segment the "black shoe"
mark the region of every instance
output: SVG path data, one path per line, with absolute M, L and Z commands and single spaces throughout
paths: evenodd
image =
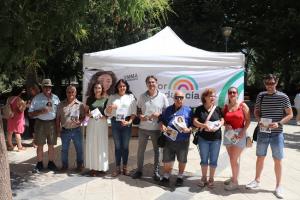
M 175 186 L 182 186 L 183 184 L 183 179 L 182 178 L 178 178 L 177 177 Z
M 169 185 L 169 178 L 162 177 L 160 180 L 160 185 L 166 186 Z
M 48 163 L 48 167 L 47 168 L 51 171 L 58 171 L 58 169 L 54 162 L 53 161 L 49 161 Z
M 153 177 L 152 176 L 153 180 L 158 181 L 160 181 L 161 177 L 159 173 L 160 172 L 154 172 Z
M 40 173 L 43 169 L 43 163 L 41 162 L 37 162 L 36 166 L 35 167 L 32 171 L 32 173 Z
M 134 179 L 140 179 L 142 176 L 142 172 L 138 171 L 136 171 L 131 177 Z
M 84 168 L 84 167 L 83 163 L 78 163 L 76 168 L 76 172 L 82 172 Z
M 61 172 L 65 172 L 69 169 L 68 168 L 67 166 L 63 166 L 60 170 Z

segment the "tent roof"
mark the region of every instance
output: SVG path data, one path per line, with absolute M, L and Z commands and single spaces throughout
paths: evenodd
M 166 27 L 161 31 L 149 38 L 139 42 L 126 46 L 114 49 L 84 54 L 83 59 L 83 65 L 84 69 L 97 69 L 105 67 L 115 68 L 116 67 L 175 67 L 198 68 L 208 68 L 212 69 L 229 68 L 243 68 L 244 64 L 244 55 L 241 53 L 233 53 L 215 52 L 205 51 L 186 44 L 178 37 L 170 27 Z

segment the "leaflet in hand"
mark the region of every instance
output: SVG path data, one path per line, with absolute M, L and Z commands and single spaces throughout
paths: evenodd
M 100 119 L 103 115 L 102 114 L 98 108 L 97 108 L 91 111 L 91 113 L 92 117 L 97 120 L 98 119 Z
M 218 129 L 220 126 L 220 121 L 218 120 L 216 121 L 208 121 L 207 123 L 210 129 Z
M 262 125 L 260 127 L 260 132 L 271 133 L 271 128 L 269 128 L 269 126 L 272 122 L 272 119 L 266 118 L 262 118 L 261 117 L 260 122 Z
M 187 128 L 187 126 L 184 119 L 184 116 L 175 116 L 173 121 L 172 122 L 172 123 L 178 131 L 183 132 L 183 129 L 186 128 Z
M 126 117 L 128 113 L 128 109 L 124 107 L 122 108 L 118 108 L 116 111 L 116 121 L 120 121 L 125 120 L 125 116 Z
M 164 135 L 171 139 L 171 140 L 175 141 L 177 137 L 178 133 L 177 131 L 169 126 L 168 125 L 167 130 L 165 133 L 164 131 Z
M 235 136 L 239 134 L 238 132 L 231 129 L 232 130 L 226 130 L 225 133 L 225 137 L 230 141 L 231 141 L 232 144 L 237 144 L 239 140 L 239 139 L 235 137 Z
M 147 119 L 147 121 L 152 123 L 153 120 L 152 115 L 154 112 L 155 114 L 155 110 L 152 108 L 147 107 L 145 111 L 145 114 L 144 115 Z
M 75 122 L 79 120 L 79 110 L 71 110 L 70 115 L 71 121 L 75 121 Z

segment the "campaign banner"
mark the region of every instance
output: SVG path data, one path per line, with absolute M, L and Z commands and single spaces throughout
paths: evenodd
M 202 92 L 207 88 L 213 88 L 216 90 L 217 100 L 217 105 L 222 106 L 227 102 L 227 90 L 232 86 L 238 88 L 239 95 L 238 99 L 242 101 L 244 97 L 244 69 L 229 68 L 208 70 L 201 69 L 181 68 L 176 68 L 172 69 L 168 68 L 154 68 L 122 67 L 111 70 L 105 66 L 100 70 L 95 70 L 87 69 L 84 71 L 83 88 L 83 100 L 85 101 L 88 95 L 92 83 L 97 80 L 103 83 L 108 95 L 113 93 L 116 81 L 120 79 L 124 79 L 130 84 L 130 89 L 137 98 L 144 92 L 147 90 L 145 79 L 150 75 L 154 75 L 158 80 L 158 90 L 166 94 L 171 105 L 173 102 L 174 92 L 177 90 L 181 90 L 185 95 L 185 105 L 188 105 L 192 107 L 196 107 L 202 104 L 201 97 Z

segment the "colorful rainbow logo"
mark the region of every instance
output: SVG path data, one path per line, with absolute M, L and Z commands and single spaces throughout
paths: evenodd
M 168 89 L 171 90 L 180 90 L 193 91 L 198 90 L 198 85 L 196 81 L 190 76 L 186 75 L 179 75 L 181 76 L 177 76 L 171 80 L 170 84 L 168 85 Z

